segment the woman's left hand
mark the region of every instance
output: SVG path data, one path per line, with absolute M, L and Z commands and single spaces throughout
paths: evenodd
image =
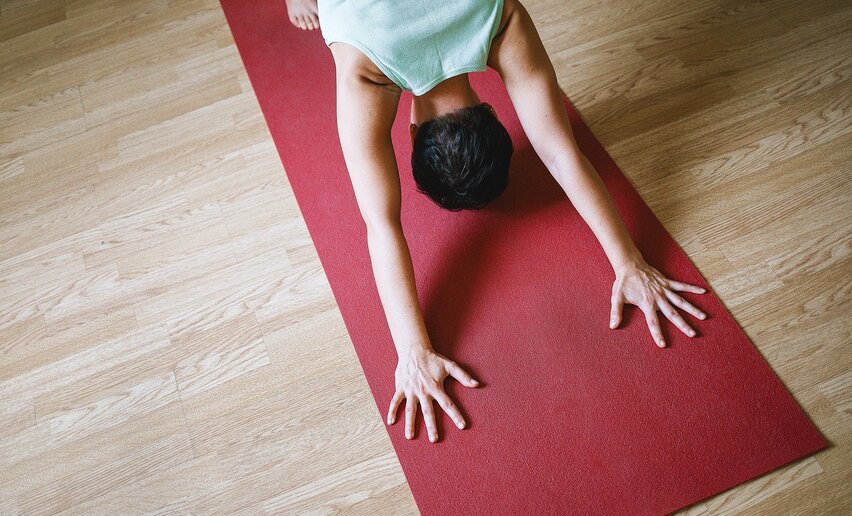
M 668 279 L 655 268 L 641 260 L 628 262 L 622 265 L 615 271 L 616 277 L 612 291 L 610 328 L 614 329 L 620 324 L 622 308 L 625 302 L 638 306 L 644 313 L 651 334 L 659 347 L 665 347 L 665 342 L 656 313 L 658 309 L 681 330 L 690 337 L 695 337 L 695 332 L 671 304 L 676 305 L 696 317 L 703 320 L 706 316 L 703 312 L 675 293 L 674 290 L 701 293 L 706 293 L 704 288 Z

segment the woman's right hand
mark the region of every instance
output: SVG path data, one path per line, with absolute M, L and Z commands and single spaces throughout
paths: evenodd
M 465 421 L 457 407 L 445 392 L 443 385 L 445 378 L 450 375 L 467 387 L 476 387 L 480 384 L 457 364 L 431 349 L 413 349 L 401 355 L 395 373 L 396 391 L 390 403 L 388 415 L 388 425 L 395 424 L 397 410 L 404 398 L 406 402 L 406 412 L 405 433 L 407 439 L 413 439 L 417 405 L 421 407 L 430 441 L 435 443 L 438 439 L 436 423 L 432 400 L 437 400 L 442 409 L 446 412 L 460 429 L 465 428 Z

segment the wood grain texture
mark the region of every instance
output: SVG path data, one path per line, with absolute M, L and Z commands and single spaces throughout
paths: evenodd
M 417 514 L 417 510 L 369 390 L 217 0 L 10 0 L 0 3 L 0 514 L 288 513 Z M 850 337 L 852 177 L 852 53 L 852 5 L 842 0 L 612 0 L 607 2 L 526 0 L 563 88 L 586 122 L 833 446 L 826 450 L 683 510 L 682 514 L 847 514 L 852 511 L 852 344 Z

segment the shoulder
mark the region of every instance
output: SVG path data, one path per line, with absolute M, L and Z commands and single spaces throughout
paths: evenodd
M 530 72 L 536 64 L 542 64 L 542 54 L 546 55 L 536 28 L 527 10 L 520 0 L 505 0 L 504 4 L 503 15 L 499 29 L 492 41 L 487 62 L 488 66 L 499 72 L 501 76 L 512 68 L 517 69 L 521 75 Z
M 502 13 L 500 22 L 495 37 L 499 36 L 505 29 L 511 16 L 517 8 L 520 2 L 517 0 L 504 0 Z
M 374 62 L 359 49 L 354 46 L 344 42 L 337 41 L 332 43 L 329 47 L 332 53 L 337 71 L 338 80 L 345 79 L 356 79 L 363 80 L 393 90 L 400 90 L 400 88 L 392 81 L 376 66 Z

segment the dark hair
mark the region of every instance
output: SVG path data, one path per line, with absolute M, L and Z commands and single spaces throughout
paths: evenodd
M 505 128 L 494 115 L 486 102 L 446 113 L 425 122 L 418 128 L 413 142 L 412 161 L 412 172 L 419 191 L 428 195 L 436 204 L 450 211 L 458 211 L 464 209 L 480 209 L 497 197 L 504 191 L 508 183 L 509 164 L 513 149 L 511 138 Z

